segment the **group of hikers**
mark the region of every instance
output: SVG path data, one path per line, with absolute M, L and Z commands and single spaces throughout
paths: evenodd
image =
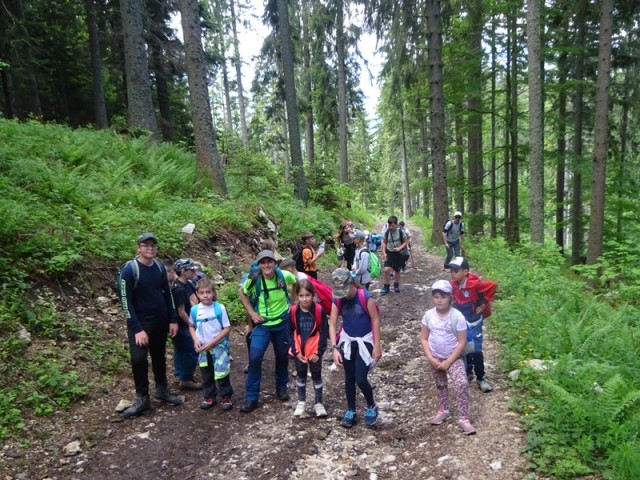
M 319 247 L 311 231 L 302 235 L 302 246 L 292 258 L 281 258 L 272 239 L 263 241 L 258 256 L 239 284 L 239 296 L 246 314 L 245 334 L 248 351 L 244 399 L 239 411 L 246 414 L 258 409 L 264 357 L 269 345 L 273 345 L 275 360 L 275 395 L 280 401 L 289 402 L 289 358 L 295 361 L 297 401 L 293 415 L 301 418 L 307 410 L 306 382 L 309 374 L 313 385 L 313 410 L 318 418 L 328 416 L 323 401 L 322 359 L 328 349 L 335 366 L 343 368 L 346 409 L 339 423 L 346 428 L 352 427 L 357 421 L 356 399 L 357 387 L 365 398 L 364 426 L 375 429 L 378 422 L 378 409 L 368 374 L 382 358 L 380 310 L 369 289 L 372 281 L 368 270 L 373 253 L 370 233 L 354 228 L 353 222 L 343 222 L 337 235 L 338 245 L 346 265 L 333 270 L 328 284 L 318 280 L 317 260 L 325 253 L 324 241 Z M 118 281 L 118 289 L 126 318 L 136 398 L 122 413 L 125 418 L 135 418 L 150 410 L 148 360 L 151 356 L 156 399 L 176 407 L 183 400 L 169 391 L 167 378 L 166 341 L 168 332 L 173 342 L 174 374 L 181 390 L 202 390 L 201 408 L 207 410 L 218 404 L 222 411 L 233 409 L 229 336 L 231 323 L 225 306 L 218 301 L 215 283 L 199 271 L 194 261 L 188 258 L 162 263 L 157 258 L 158 240 L 151 232 L 137 238 L 138 255 L 122 267 Z M 447 375 L 451 379 L 457 396 L 458 424 L 464 434 L 476 433 L 468 414 L 468 386 L 474 377 L 483 393 L 492 389 L 485 376 L 482 348 L 483 319 L 488 316 L 496 288 L 495 282 L 481 280 L 469 271 L 469 262 L 455 251 L 456 257 L 447 255 L 446 267 L 451 273 L 451 280 L 438 280 L 430 287 L 434 307 L 425 313 L 421 322 L 421 343 L 436 385 L 438 409 L 430 424 L 439 425 L 450 418 Z M 391 277 L 394 292 L 400 292 L 400 280 L 410 246 L 410 231 L 392 215 L 380 236 L 383 265 L 381 295 L 389 294 Z M 450 238 L 446 224 L 443 236 L 447 249 L 455 250 L 456 241 L 461 245 L 463 229 L 457 211 L 450 223 L 456 223 L 457 239 Z M 199 365 L 201 384 L 193 376 Z

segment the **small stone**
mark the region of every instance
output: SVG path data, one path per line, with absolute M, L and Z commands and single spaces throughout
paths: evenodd
M 500 460 L 496 460 L 489 465 L 492 470 L 497 471 L 502 469 L 502 464 Z
M 80 444 L 80 442 L 76 440 L 76 441 L 71 442 L 64 447 L 63 450 L 63 454 L 65 457 L 69 457 L 77 455 L 81 453 L 82 451 Z
M 121 399 L 115 409 L 115 412 L 120 413 L 121 413 L 132 405 L 132 404 L 131 400 Z
M 388 455 L 383 458 L 382 462 L 386 464 L 395 462 L 396 458 L 396 456 L 394 455 Z

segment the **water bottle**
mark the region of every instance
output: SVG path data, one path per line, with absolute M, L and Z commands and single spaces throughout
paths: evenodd
M 325 248 L 325 243 L 324 241 L 320 244 L 319 249 L 319 253 L 320 253 L 324 252 Z

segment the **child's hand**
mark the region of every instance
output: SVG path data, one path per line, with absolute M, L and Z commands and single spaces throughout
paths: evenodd
M 475 311 L 476 314 L 480 314 L 485 310 L 486 306 L 486 304 L 480 304 Z
M 320 360 L 319 359 L 318 355 L 314 354 L 308 359 L 310 361 L 308 362 L 316 363 Z
M 307 359 L 301 354 L 300 353 L 297 355 L 297 359 L 303 363 L 308 363 Z
M 429 358 L 429 361 L 432 366 L 436 369 L 439 369 L 441 364 L 441 362 L 435 358 L 431 357 L 433 358 Z
M 339 350 L 334 348 L 332 352 L 334 363 L 336 363 L 336 365 L 342 365 L 343 363 L 342 356 Z
M 202 346 L 200 342 L 196 340 L 194 343 L 194 347 L 196 352 L 201 352 L 202 348 Z
M 440 363 L 438 367 L 435 367 L 438 369 L 442 371 L 447 371 L 450 366 L 450 362 L 446 361 L 444 361 Z
M 376 347 L 374 346 L 372 354 L 373 354 L 373 358 L 377 364 L 377 362 L 379 362 L 382 356 L 382 354 L 381 347 L 379 346 Z

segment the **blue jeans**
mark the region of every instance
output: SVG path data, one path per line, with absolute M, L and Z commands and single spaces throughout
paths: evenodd
M 178 333 L 172 338 L 174 349 L 174 373 L 182 381 L 186 381 L 193 380 L 194 373 L 197 365 L 198 355 L 195 351 L 193 340 L 190 334 L 188 327 L 179 323 Z
M 483 318 L 471 325 L 474 347 L 474 352 L 467 355 L 466 358 L 466 367 L 467 375 L 475 374 L 477 380 L 482 380 L 485 374 L 483 352 L 482 348 L 483 346 Z
M 273 326 L 256 325 L 253 329 L 251 337 L 248 372 L 246 383 L 246 393 L 245 400 L 250 401 L 256 401 L 259 397 L 263 358 L 270 342 L 273 343 L 275 356 L 276 391 L 287 390 L 288 378 L 288 352 L 289 348 L 288 331 L 288 321 L 284 320 L 280 324 Z
M 444 268 L 449 268 L 449 262 L 455 257 L 460 256 L 460 241 L 458 240 L 454 242 L 447 242 L 449 246 L 446 248 L 447 252 L 446 258 L 444 262 Z

